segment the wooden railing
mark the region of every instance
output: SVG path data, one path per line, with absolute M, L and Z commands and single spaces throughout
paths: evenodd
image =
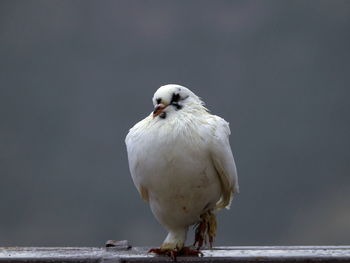
M 158 256 L 147 252 L 149 248 L 137 247 L 130 247 L 126 242 L 122 242 L 113 247 L 95 248 L 97 247 L 0 247 L 0 262 L 52 262 L 90 262 L 102 263 L 123 262 L 169 262 L 173 261 L 170 257 Z M 257 262 L 261 263 L 276 262 L 321 262 L 326 263 L 341 262 L 350 262 L 350 246 L 256 246 L 254 247 L 248 246 L 234 247 L 217 247 L 212 250 L 203 250 L 203 257 L 177 257 L 177 262 L 246 262 Z

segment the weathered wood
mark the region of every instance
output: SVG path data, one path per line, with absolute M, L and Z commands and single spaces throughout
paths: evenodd
M 176 262 L 242 262 L 246 263 L 253 262 L 265 263 L 274 262 L 320 262 L 324 263 L 339 262 L 350 262 L 350 246 L 272 246 L 250 247 L 218 247 L 211 250 L 203 250 L 204 257 L 178 257 Z M 58 262 L 83 262 L 94 263 L 131 262 L 135 263 L 140 262 L 171 262 L 171 258 L 158 256 L 147 253 L 148 248 L 129 248 L 127 244 L 114 247 L 103 248 L 85 247 L 0 247 L 0 262 L 10 262 L 14 263 L 19 262 L 49 262 L 53 263 Z

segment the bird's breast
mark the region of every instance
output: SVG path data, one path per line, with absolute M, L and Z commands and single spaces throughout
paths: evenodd
M 178 127 L 174 126 L 170 127 L 165 126 L 158 129 L 148 130 L 144 136 L 140 136 L 128 146 L 129 155 L 132 159 L 129 158 L 131 173 L 135 184 L 143 187 L 147 190 L 151 207 L 154 214 L 160 221 L 170 225 L 173 219 L 184 224 L 190 224 L 196 221 L 205 209 L 213 207 L 220 197 L 221 193 L 219 179 L 211 159 L 207 137 L 205 134 L 200 134 L 200 129 L 191 129 L 184 127 Z
M 140 183 L 147 188 L 150 194 L 155 196 L 160 195 L 164 198 L 166 195 L 169 199 L 180 197 L 179 193 L 190 194 L 194 193 L 199 195 L 201 191 L 207 191 L 214 185 L 218 184 L 218 179 L 210 158 L 210 154 L 207 148 L 207 143 L 199 141 L 195 142 L 185 139 L 178 138 L 172 142 L 164 140 L 163 143 L 154 144 L 150 141 L 144 145 L 140 153 L 137 170 L 135 174 L 139 175 Z M 201 199 L 201 196 L 196 197 Z

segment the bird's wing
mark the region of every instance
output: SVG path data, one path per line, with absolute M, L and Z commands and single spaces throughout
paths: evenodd
M 142 199 L 147 202 L 149 201 L 149 197 L 147 188 L 146 188 L 142 185 L 140 181 L 141 181 L 139 176 L 137 176 L 136 170 L 139 165 L 137 160 L 134 159 L 132 154 L 128 154 L 129 163 L 130 171 L 133 181 Z
M 239 188 L 236 167 L 229 141 L 229 137 L 230 133 L 229 123 L 223 119 L 217 116 L 215 116 L 214 126 L 211 146 L 210 150 L 211 154 L 211 158 L 220 180 L 222 192 L 221 197 L 216 205 L 216 209 L 229 208 L 234 194 L 239 192 Z
M 138 190 L 142 199 L 146 202 L 149 202 L 149 197 L 148 190 L 144 187 L 141 185 L 138 187 L 137 188 Z
M 126 145 L 127 149 L 128 159 L 131 176 L 136 187 L 142 199 L 147 202 L 149 201 L 149 196 L 148 191 L 141 183 L 141 177 L 138 172 L 140 164 L 136 148 L 136 144 L 133 139 L 133 132 L 131 129 L 125 140 Z

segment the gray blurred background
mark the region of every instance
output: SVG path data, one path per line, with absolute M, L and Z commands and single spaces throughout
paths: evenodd
M 87 1 L 2 1 L 0 6 L 0 246 L 101 246 L 108 239 L 127 239 L 134 245 L 160 246 L 166 233 L 153 217 L 146 203 L 141 200 L 129 175 L 124 139 L 130 127 L 152 111 L 151 96 L 160 85 L 177 82 L 191 89 L 204 100 L 211 111 L 230 122 L 232 132 L 231 143 L 238 169 L 241 189 L 230 210 L 219 213 L 219 227 L 216 245 L 337 245 L 350 243 L 350 102 L 350 1 Z

